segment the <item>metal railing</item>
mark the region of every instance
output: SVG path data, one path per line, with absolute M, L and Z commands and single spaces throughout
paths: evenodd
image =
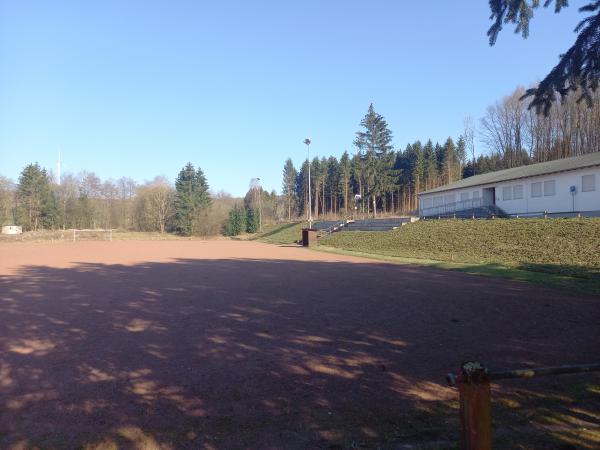
M 450 214 L 456 212 L 468 210 L 485 206 L 493 206 L 491 205 L 484 205 L 482 198 L 463 200 L 442 205 L 434 206 L 426 208 L 420 208 L 420 217 L 437 216 L 442 216 Z

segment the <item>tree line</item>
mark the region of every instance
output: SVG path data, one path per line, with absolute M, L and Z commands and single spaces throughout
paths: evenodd
M 339 159 L 334 156 L 315 158 L 311 161 L 305 160 L 300 168 L 296 169 L 290 157 L 284 164 L 282 190 L 287 206 L 288 219 L 308 215 L 308 172 L 310 163 L 312 211 L 314 221 L 323 216 L 349 216 L 358 212 L 375 216 L 379 214 L 408 212 L 417 208 L 416 196 L 419 192 L 461 179 L 467 157 L 467 143 L 461 135 L 456 141 L 450 137 L 443 143 L 434 143 L 429 139 L 424 143 L 417 141 L 407 145 L 404 150 L 396 151 L 392 145 L 393 135 L 384 117 L 375 111 L 372 104 L 362 120 L 354 142 L 356 152 L 352 155 L 346 150 Z
M 600 151 L 600 91 L 593 94 L 592 106 L 580 101 L 576 94 L 567 95 L 562 102 L 554 102 L 546 114 L 536 113 L 523 98 L 526 90 L 520 86 L 510 95 L 488 107 L 478 127 L 471 117 L 465 118 L 462 134 L 455 139 L 448 137 L 444 143 L 435 143 L 430 139 L 407 144 L 404 149 L 395 149 L 392 144 L 393 135 L 384 117 L 376 112 L 372 104 L 361 122 L 354 141 L 354 154 L 345 151 L 339 159 L 333 156 L 305 160 L 300 168 L 296 168 L 289 157 L 284 165 L 282 189 L 288 220 L 308 216 L 308 171 L 310 163 L 312 208 L 313 220 L 323 216 L 348 217 L 357 213 L 375 216 L 379 214 L 408 214 L 418 209 L 418 193 L 474 175 L 529 164 Z M 481 154 L 476 156 L 476 144 L 481 144 Z
M 62 177 L 59 183 L 52 179 L 51 175 L 37 163 L 26 165 L 15 184 L 5 177 L 0 177 L 0 223 L 5 224 L 18 224 L 26 231 L 35 231 L 43 229 L 119 229 L 141 231 L 176 232 L 184 235 L 199 234 L 212 234 L 216 225 L 210 218 L 214 201 L 207 180 L 200 168 L 196 169 L 190 162 L 180 171 L 174 187 L 163 177 L 157 177 L 143 184 L 137 184 L 133 179 L 125 177 L 118 180 L 102 180 L 93 172 L 82 172 L 77 175 L 67 174 Z M 216 200 L 221 201 L 229 196 L 218 194 Z
M 59 184 L 39 163 L 31 163 L 23 169 L 16 183 L 5 177 L 0 176 L 0 225 L 21 225 L 25 231 L 35 231 L 47 229 L 115 229 L 206 236 L 221 234 L 233 235 L 242 232 L 256 233 L 261 223 L 282 221 L 286 218 L 283 200 L 275 191 L 267 192 L 254 179 L 244 198 L 238 199 L 225 192 L 211 193 L 207 179 L 202 170 L 189 163 L 180 170 L 174 184 L 161 175 L 140 185 L 128 176 L 116 180 L 103 180 L 93 172 L 83 171 L 77 175 L 67 174 L 62 177 Z M 244 217 L 240 231 L 234 233 L 228 224 L 232 208 L 237 214 L 243 210 Z

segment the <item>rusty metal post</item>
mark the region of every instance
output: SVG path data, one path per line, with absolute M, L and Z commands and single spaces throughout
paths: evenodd
M 491 450 L 491 404 L 490 381 L 517 378 L 529 378 L 543 376 L 551 376 L 565 374 L 600 372 L 600 363 L 585 364 L 535 368 L 520 369 L 497 372 L 490 372 L 478 362 L 470 362 L 462 365 L 460 374 L 456 375 L 452 373 L 447 374 L 446 379 L 449 386 L 458 386 L 459 391 L 461 430 L 461 450 Z
M 491 439 L 491 397 L 490 382 L 487 371 L 481 364 L 474 362 L 463 364 L 458 384 L 460 400 L 461 438 L 461 450 L 491 450 L 492 446 Z

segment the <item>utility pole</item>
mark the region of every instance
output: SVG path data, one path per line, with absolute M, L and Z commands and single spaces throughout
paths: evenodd
M 312 228 L 312 221 L 311 200 L 311 175 L 310 168 L 311 164 L 310 159 L 310 147 L 311 141 L 308 137 L 303 141 L 307 148 L 308 173 L 308 216 L 309 228 Z

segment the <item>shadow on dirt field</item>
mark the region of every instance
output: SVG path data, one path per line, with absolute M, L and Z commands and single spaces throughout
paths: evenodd
M 70 268 L 24 267 L 18 274 L 0 277 L 0 448 L 118 448 L 163 449 L 298 448 L 456 448 L 458 433 L 456 391 L 443 386 L 444 375 L 465 360 L 477 359 L 494 368 L 580 363 L 598 359 L 600 304 L 598 298 L 545 289 L 537 286 L 432 269 L 387 264 L 243 259 L 191 260 L 125 266 L 82 263 Z M 599 448 L 600 390 L 597 376 L 584 375 L 506 383 L 495 387 L 494 415 L 497 448 L 558 448 L 569 443 L 581 448 Z

